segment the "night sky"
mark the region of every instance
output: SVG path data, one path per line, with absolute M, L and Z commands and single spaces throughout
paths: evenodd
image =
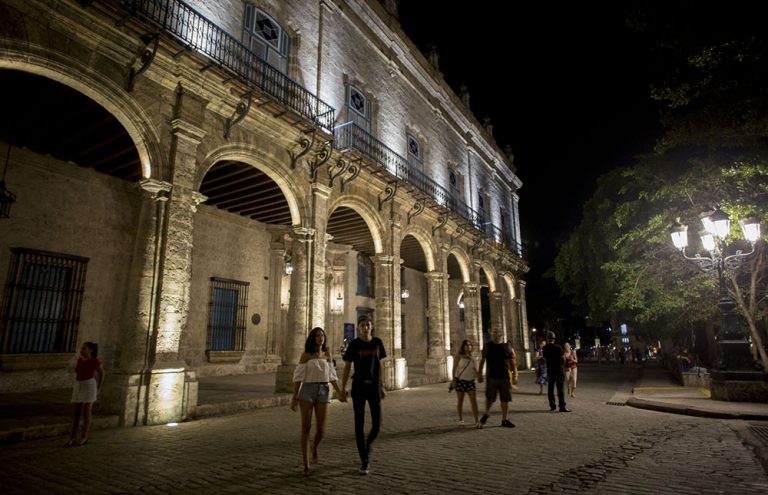
M 505 2 L 480 0 L 459 3 L 436 0 L 400 0 L 400 20 L 404 30 L 424 53 L 432 42 L 440 53 L 440 67 L 448 84 L 457 91 L 461 84 L 467 84 L 471 97 L 470 105 L 479 122 L 489 115 L 498 145 L 511 144 L 518 175 L 524 183 L 520 194 L 520 216 L 531 269 L 527 276 L 529 322 L 536 324 L 542 307 L 556 306 L 562 317 L 569 317 L 568 304 L 558 300 L 559 292 L 554 281 L 541 276 L 552 265 L 558 245 L 580 221 L 582 204 L 592 195 L 596 178 L 608 169 L 631 163 L 637 154 L 649 152 L 660 133 L 658 119 L 660 104 L 650 99 L 649 54 L 637 38 L 626 28 L 623 2 L 573 2 L 556 5 L 546 2 Z

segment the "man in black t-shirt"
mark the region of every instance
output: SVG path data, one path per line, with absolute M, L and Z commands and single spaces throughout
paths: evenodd
M 354 372 L 351 391 L 354 413 L 356 443 L 361 461 L 360 474 L 368 474 L 369 470 L 371 445 L 379 433 L 381 422 L 381 401 L 385 396 L 383 381 L 381 375 L 381 365 L 380 360 L 386 357 L 383 342 L 378 338 L 372 336 L 372 323 L 369 315 L 363 315 L 358 320 L 358 329 L 359 337 L 350 342 L 343 356 L 345 364 L 341 386 L 342 397 L 346 397 L 346 386 L 352 365 L 354 362 Z M 370 432 L 366 439 L 364 430 L 365 414 L 365 405 L 368 401 L 372 424 Z
M 514 352 L 506 343 L 502 343 L 503 333 L 497 329 L 492 334 L 493 341 L 486 344 L 483 350 L 479 371 L 478 383 L 484 381 L 483 373 L 485 372 L 486 381 L 486 403 L 485 412 L 481 418 L 478 428 L 483 428 L 489 417 L 489 411 L 497 396 L 499 396 L 502 415 L 501 427 L 511 428 L 516 426 L 508 420 L 508 405 L 511 400 L 511 388 L 510 375 L 516 371 L 515 358 Z M 512 378 L 516 385 L 517 379 L 516 373 Z
M 550 330 L 547 334 L 547 343 L 543 348 L 542 353 L 547 365 L 548 385 L 548 398 L 551 411 L 555 411 L 556 407 L 554 392 L 555 385 L 557 388 L 559 407 L 560 412 L 571 412 L 567 409 L 564 394 L 564 349 L 559 345 L 555 344 L 555 333 Z

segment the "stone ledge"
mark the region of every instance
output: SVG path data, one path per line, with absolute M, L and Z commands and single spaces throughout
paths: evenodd
M 27 353 L 25 354 L 0 354 L 0 368 L 3 371 L 25 371 L 45 369 L 62 369 L 74 363 L 74 353 Z
M 209 363 L 239 363 L 242 359 L 245 353 L 244 351 L 209 351 L 211 350 L 205 352 Z

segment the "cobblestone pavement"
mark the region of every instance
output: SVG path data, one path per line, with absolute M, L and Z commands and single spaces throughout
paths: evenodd
M 550 493 L 579 491 L 585 493 L 768 494 L 768 476 L 754 453 L 756 449 L 743 439 L 745 431 L 768 431 L 768 423 L 720 420 L 676 415 L 606 404 L 618 393 L 629 391 L 626 370 L 584 366 L 576 398 L 569 400 L 570 413 L 549 413 L 546 396 L 539 396 L 531 375 L 526 375 L 510 409 L 515 429 L 501 428 L 497 405 L 483 431 L 456 425 L 455 398 L 443 384 L 389 393 L 384 403 L 384 426 L 372 453 L 371 475 L 359 476 L 352 424 L 352 404 L 332 403 L 329 412 L 328 434 L 320 448 L 320 463 L 306 479 L 300 475 L 299 416 L 285 407 L 256 410 L 232 416 L 200 420 L 172 427 L 164 426 L 95 431 L 87 446 L 64 448 L 65 437 L 36 440 L 0 447 L 0 485 L 2 493 L 341 493 Z M 465 419 L 472 418 L 466 403 Z

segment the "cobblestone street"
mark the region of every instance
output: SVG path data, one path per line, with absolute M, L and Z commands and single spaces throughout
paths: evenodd
M 457 426 L 454 395 L 442 384 L 389 393 L 384 403 L 384 424 L 372 455 L 371 475 L 358 475 L 358 459 L 354 444 L 351 403 L 331 403 L 327 436 L 320 448 L 320 462 L 306 479 L 300 475 L 299 416 L 283 406 L 170 426 L 102 430 L 94 432 L 88 446 L 65 449 L 63 436 L 2 446 L 0 483 L 3 493 L 401 493 L 543 493 L 578 491 L 585 493 L 709 493 L 768 494 L 768 477 L 752 448 L 743 441 L 746 429 L 768 427 L 766 423 L 689 417 L 605 404 L 631 388 L 627 370 L 584 366 L 577 397 L 568 402 L 573 413 L 549 413 L 546 396 L 539 396 L 531 375 L 522 375 L 522 385 L 513 399 L 511 419 L 517 428 L 501 428 L 497 404 L 485 429 Z M 465 418 L 472 418 L 466 403 Z

